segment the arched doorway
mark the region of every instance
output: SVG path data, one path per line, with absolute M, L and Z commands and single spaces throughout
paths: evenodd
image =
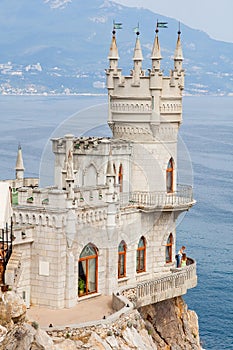
M 97 292 L 98 270 L 98 253 L 97 249 L 93 244 L 89 243 L 89 244 L 85 246 L 80 255 L 79 264 L 79 268 L 78 291 L 78 296 L 81 296 L 91 294 Z

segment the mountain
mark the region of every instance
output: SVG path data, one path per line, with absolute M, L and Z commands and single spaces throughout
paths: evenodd
M 110 44 L 113 21 L 123 23 L 123 29 L 117 31 L 117 40 L 120 58 L 119 66 L 123 69 L 123 74 L 128 74 L 133 65 L 132 58 L 135 40 L 135 34 L 133 28 L 140 24 L 140 37 L 144 58 L 144 69 L 150 68 L 150 59 L 151 49 L 154 38 L 154 31 L 157 18 L 161 21 L 168 21 L 168 29 L 161 29 L 159 35 L 163 58 L 162 67 L 166 75 L 173 66 L 172 58 L 174 51 L 177 35 L 178 24 L 176 20 L 159 15 L 145 9 L 129 8 L 107 0 L 36 0 L 32 1 L 24 0 L 2 0 L 0 15 L 0 92 L 5 93 L 49 93 L 73 92 L 80 93 L 105 93 L 104 87 L 105 77 L 104 70 L 108 65 L 107 58 Z M 202 31 L 192 29 L 181 23 L 183 52 L 185 57 L 184 64 L 186 71 L 186 94 L 229 94 L 233 92 L 233 44 L 214 40 Z

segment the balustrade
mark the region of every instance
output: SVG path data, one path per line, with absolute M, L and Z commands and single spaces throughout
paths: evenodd
M 123 293 L 126 297 L 130 297 L 133 293 L 134 297 L 132 301 L 135 303 L 136 307 L 140 307 L 174 297 L 185 294 L 187 291 L 187 289 L 195 287 L 197 283 L 196 268 L 196 264 L 193 259 L 188 259 L 190 265 L 182 268 L 176 269 L 172 269 L 171 273 L 162 277 L 157 278 L 143 282 L 138 283 L 135 288 L 126 289 Z
M 148 207 L 156 207 L 160 208 L 169 207 L 173 207 L 193 203 L 193 195 L 192 186 L 178 185 L 178 190 L 170 193 L 160 191 L 152 192 L 141 191 L 137 191 L 129 193 L 120 193 L 120 202 L 121 206 L 134 205 L 140 205 Z

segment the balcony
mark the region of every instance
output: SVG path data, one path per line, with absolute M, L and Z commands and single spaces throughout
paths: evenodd
M 189 263 L 186 267 L 180 268 L 171 269 L 171 273 L 165 275 L 161 277 L 138 283 L 135 287 L 124 290 L 122 294 L 132 301 L 137 308 L 162 301 L 168 299 L 172 298 L 186 294 L 187 290 L 193 288 L 197 285 L 196 264 L 195 260 L 188 258 Z
M 150 209 L 167 210 L 175 209 L 182 210 L 188 210 L 191 206 L 195 204 L 195 200 L 193 198 L 193 191 L 192 186 L 184 185 L 177 185 L 177 190 L 173 192 L 169 193 L 162 191 L 149 192 L 143 191 L 138 191 L 127 193 L 120 193 L 120 203 L 121 207 L 134 206 L 140 209 L 144 209 L 146 210 Z

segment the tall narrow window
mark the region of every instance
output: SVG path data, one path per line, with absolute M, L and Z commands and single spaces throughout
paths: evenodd
M 119 169 L 118 178 L 118 182 L 120 186 L 120 192 L 124 191 L 123 190 L 123 169 L 122 164 L 120 164 Z
M 167 191 L 168 193 L 173 192 L 173 179 L 174 163 L 173 158 L 170 158 L 170 159 L 167 166 L 166 173 L 166 183 Z
M 137 250 L 136 265 L 136 270 L 138 273 L 143 272 L 146 270 L 146 247 L 145 238 L 143 237 L 141 237 L 139 241 Z
M 121 278 L 126 276 L 126 245 L 124 241 L 121 241 L 121 242 L 118 247 L 118 278 Z
M 171 232 L 167 240 L 166 247 L 165 255 L 166 257 L 166 263 L 168 263 L 172 262 L 172 250 L 173 240 L 173 236 Z
M 79 269 L 78 290 L 78 295 L 80 296 L 89 294 L 97 292 L 97 287 L 98 265 L 98 260 L 97 249 L 94 245 L 90 243 L 90 244 L 86 245 L 82 251 L 80 255 L 79 264 Z

